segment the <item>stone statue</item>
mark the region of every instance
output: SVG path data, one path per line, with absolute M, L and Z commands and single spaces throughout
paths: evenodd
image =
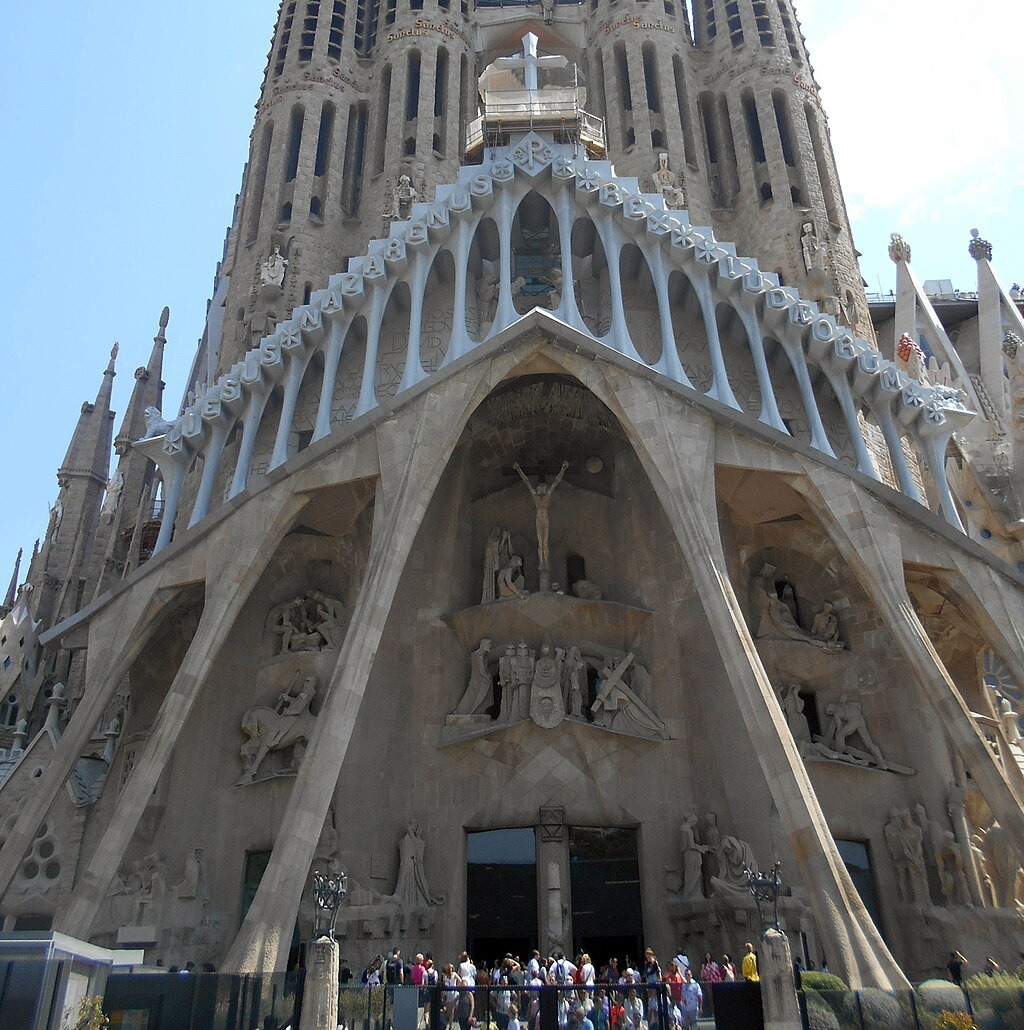
M 911 260 L 911 247 L 903 237 L 897 233 L 890 234 L 890 241 L 888 251 L 890 259 L 895 263 L 903 261 L 909 264 Z
M 826 600 L 821 611 L 816 614 L 812 623 L 811 634 L 814 638 L 828 644 L 838 644 L 842 646 L 839 637 L 839 628 L 838 621 L 834 613 L 832 602 Z
M 884 757 L 868 732 L 860 702 L 850 701 L 844 692 L 837 701 L 827 706 L 826 713 L 830 718 L 824 741 L 834 750 L 840 754 L 855 754 L 846 741 L 856 736 L 878 766 L 886 766 Z
M 805 268 L 808 273 L 824 271 L 826 267 L 827 249 L 827 244 L 817 237 L 814 226 L 812 222 L 806 222 L 802 224 L 801 235 L 801 247 Z
M 757 865 L 749 844 L 733 836 L 727 835 L 722 837 L 719 854 L 719 874 L 711 878 L 711 885 L 716 895 L 747 894 L 749 890 L 746 873 L 747 868 L 757 872 Z
M 601 589 L 595 584 L 588 580 L 582 579 L 576 581 L 572 587 L 572 592 L 581 599 L 591 601 L 601 601 L 603 595 Z
M 481 603 L 488 603 L 496 600 L 496 582 L 498 574 L 509 562 L 511 558 L 511 540 L 509 531 L 494 527 L 488 537 L 485 547 L 485 553 L 483 577 L 482 599 Z
M 1021 744 L 1021 734 L 1018 714 L 1010 700 L 1004 696 L 999 698 L 999 715 L 1005 737 L 1010 744 Z
M 669 155 L 663 152 L 658 155 L 659 166 L 653 175 L 653 179 L 656 190 L 661 193 L 668 208 L 680 209 L 685 207 L 685 194 L 679 185 L 678 176 L 669 168 Z
M 538 546 L 538 561 L 540 576 L 540 590 L 548 590 L 550 583 L 549 563 L 550 559 L 549 548 L 550 506 L 553 495 L 569 467 L 568 461 L 563 461 L 559 472 L 552 483 L 548 485 L 542 482 L 535 488 L 518 463 L 513 466 L 528 489 L 536 509 L 536 531 Z
M 524 719 L 530 717 L 531 689 L 534 677 L 535 658 L 525 641 L 521 641 L 517 646 L 512 668 L 515 688 L 514 693 L 518 695 L 517 699 L 519 706 L 518 712 L 513 712 L 510 717 Z
M 51 539 L 56 539 L 59 530 L 63 521 L 64 507 L 61 499 L 59 497 L 50 510 L 51 520 L 52 520 Z
M 511 555 L 507 565 L 499 571 L 497 581 L 497 593 L 499 598 L 524 598 L 529 595 L 525 590 L 525 580 L 522 573 L 522 558 L 518 555 Z
M 632 689 L 642 703 L 650 709 L 652 703 L 651 677 L 648 669 L 641 663 L 634 660 L 630 669 L 629 682 Z
M 650 738 L 655 737 L 668 739 L 668 731 L 664 724 L 638 696 L 625 681 L 624 676 L 635 660 L 635 655 L 630 652 L 617 661 L 609 656 L 599 675 L 596 699 L 591 707 L 595 723 L 607 729 Z
M 411 207 L 418 199 L 418 193 L 408 173 L 399 176 L 398 183 L 395 189 L 395 199 L 398 219 L 407 219 L 411 213 Z
M 566 663 L 567 677 L 567 687 L 565 702 L 567 714 L 574 719 L 583 719 L 583 692 L 587 684 L 587 664 L 583 661 L 581 652 L 579 647 L 573 646 L 568 649 Z
M 710 850 L 708 845 L 698 844 L 694 831 L 698 820 L 696 813 L 689 813 L 684 818 L 681 825 L 681 845 L 684 867 L 682 897 L 684 901 L 703 897 L 703 877 L 702 870 L 704 855 Z
M 965 871 L 963 857 L 955 836 L 952 832 L 947 830 L 942 832 L 933 842 L 934 858 L 941 889 L 944 896 L 951 904 L 971 905 L 970 893 Z
M 110 523 L 116 512 L 124 485 L 124 476 L 120 469 L 109 480 L 106 485 L 106 493 L 100 511 L 100 516 Z
M 909 809 L 900 810 L 894 807 L 890 811 L 890 820 L 884 828 L 886 843 L 896 869 L 898 891 L 904 902 L 928 906 L 930 899 L 922 843 L 923 831 L 913 818 Z
M 530 716 L 537 725 L 547 728 L 553 728 L 561 722 L 565 715 L 565 711 L 561 684 L 565 653 L 563 649 L 556 648 L 553 655 L 550 645 L 544 644 L 534 664 L 534 673 L 531 685 L 530 706 Z
M 999 823 L 995 822 L 981 837 L 980 847 L 985 860 L 984 865 L 991 882 L 995 907 L 1014 909 L 1017 903 L 1017 883 L 1020 870 L 1019 858 L 1011 840 Z
M 172 429 L 172 423 L 164 419 L 159 408 L 152 406 L 144 408 L 144 418 L 146 425 L 146 429 L 144 439 L 148 439 L 165 435 Z
M 492 276 L 481 276 L 478 282 L 478 315 L 481 325 L 493 322 L 500 291 L 500 278 Z
M 406 833 L 398 845 L 400 862 L 396 886 L 392 898 L 406 909 L 431 907 L 444 904 L 446 896 L 432 894 L 427 883 L 424 861 L 425 841 L 420 832 L 419 825 L 415 820 L 408 823 Z
M 792 609 L 795 605 L 795 598 L 791 605 L 778 595 L 775 584 L 775 566 L 767 561 L 759 572 L 760 588 L 762 594 L 760 619 L 755 636 L 759 638 L 778 638 L 792 640 L 809 644 L 829 653 L 837 653 L 845 650 L 845 645 L 838 637 L 838 626 L 835 635 L 830 639 L 824 639 L 807 632 L 799 625 Z M 831 609 L 827 614 L 831 616 Z
M 553 20 L 554 6 L 555 0 L 540 0 L 540 7 L 543 20 L 545 24 L 551 24 Z
M 185 862 L 183 878 L 173 889 L 175 896 L 181 899 L 193 899 L 198 897 L 200 892 L 200 885 L 203 878 L 202 867 L 203 848 L 195 848 L 192 855 Z
M 281 254 L 279 246 L 275 246 L 272 253 L 260 266 L 260 277 L 262 286 L 282 287 L 288 262 Z
M 249 709 L 242 718 L 241 730 L 248 738 L 240 751 L 244 772 L 235 785 L 252 784 L 262 763 L 269 753 L 293 748 L 292 767 L 282 772 L 294 772 L 304 752 L 304 744 L 309 738 L 316 717 L 308 710 L 316 691 L 316 676 L 311 674 L 305 677 L 298 694 L 286 691 L 279 696 L 275 707 L 257 706 Z
M 805 703 L 800 696 L 799 685 L 794 683 L 781 683 L 778 689 L 780 703 L 787 720 L 787 724 L 801 754 L 806 754 L 811 750 L 812 739 L 809 724 L 804 712 Z
M 457 715 L 474 715 L 491 702 L 493 687 L 492 679 L 488 666 L 488 657 L 491 651 L 492 640 L 486 638 L 481 640 L 479 647 L 471 656 L 471 668 L 469 680 L 465 693 L 452 714 Z
M 514 671 L 515 645 L 510 642 L 506 646 L 504 655 L 499 659 L 499 685 L 501 689 L 501 703 L 499 717 L 502 722 L 508 722 L 519 716 L 519 700 Z

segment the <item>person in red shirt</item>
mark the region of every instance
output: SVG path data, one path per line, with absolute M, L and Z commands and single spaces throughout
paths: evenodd
M 669 963 L 668 970 L 664 978 L 664 982 L 669 986 L 670 995 L 674 1004 L 681 1004 L 682 1000 L 682 987 L 684 978 L 676 963 L 673 961 Z

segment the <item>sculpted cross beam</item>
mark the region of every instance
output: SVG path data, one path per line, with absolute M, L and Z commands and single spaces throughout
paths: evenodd
M 523 47 L 523 52 L 521 56 L 499 58 L 495 63 L 499 66 L 505 68 L 524 68 L 525 88 L 528 92 L 536 92 L 538 88 L 538 72 L 539 66 L 550 67 L 565 67 L 568 63 L 568 59 L 562 55 L 552 55 L 539 58 L 537 54 L 538 37 L 531 32 L 522 37 Z

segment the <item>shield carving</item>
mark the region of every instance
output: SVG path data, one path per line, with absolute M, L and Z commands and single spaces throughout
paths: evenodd
M 530 716 L 535 723 L 544 728 L 555 728 L 565 718 L 565 711 L 561 680 L 561 676 L 565 653 L 561 648 L 557 648 L 552 656 L 550 645 L 544 644 L 536 661 L 531 689 Z

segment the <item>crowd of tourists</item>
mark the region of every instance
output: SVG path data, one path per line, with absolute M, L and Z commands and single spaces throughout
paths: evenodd
M 611 958 L 599 968 L 585 952 L 570 960 L 560 952 L 544 957 L 535 949 L 527 961 L 511 954 L 479 968 L 465 951 L 456 963 L 435 964 L 431 954 L 416 954 L 411 964 L 404 960 L 398 947 L 388 957 L 378 956 L 361 976 L 363 985 L 417 986 L 421 991 L 420 1003 L 425 1012 L 430 1004 L 432 989 L 439 991 L 440 1030 L 469 1030 L 492 1023 L 497 1030 L 540 1030 L 541 987 L 556 987 L 559 1030 L 669 1030 L 695 1026 L 713 984 L 743 979 L 758 981 L 757 958 L 749 943 L 739 971 L 727 953 L 717 960 L 708 952 L 697 970 L 682 951 L 663 965 L 649 947 L 640 962 Z M 353 981 L 351 971 L 342 963 L 342 984 Z

